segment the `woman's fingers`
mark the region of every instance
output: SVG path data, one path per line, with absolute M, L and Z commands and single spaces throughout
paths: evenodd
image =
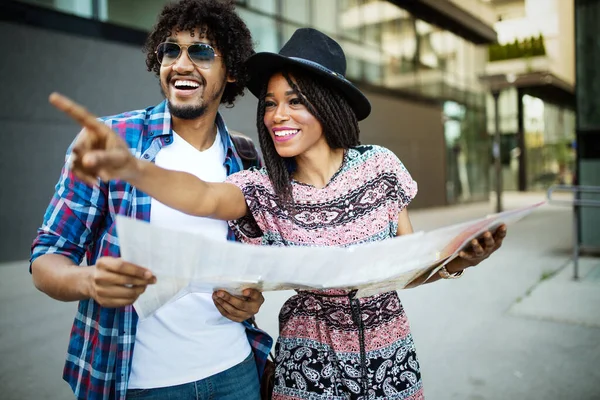
M 106 133 L 105 129 L 109 129 L 106 125 L 97 120 L 97 117 L 82 106 L 73 101 L 67 97 L 55 92 L 49 96 L 49 102 L 58 109 L 62 111 L 84 127 L 92 130 L 96 133 L 101 134 Z

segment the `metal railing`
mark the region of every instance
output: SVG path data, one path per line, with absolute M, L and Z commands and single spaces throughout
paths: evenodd
M 579 270 L 580 242 L 580 226 L 579 209 L 583 207 L 600 207 L 600 200 L 588 199 L 581 199 L 580 194 L 596 194 L 600 195 L 600 186 L 581 186 L 559 185 L 552 185 L 547 192 L 548 203 L 565 206 L 573 206 L 573 212 L 573 279 L 575 280 L 579 279 Z M 552 196 L 554 192 L 571 192 L 574 196 L 573 200 L 565 200 L 553 199 Z

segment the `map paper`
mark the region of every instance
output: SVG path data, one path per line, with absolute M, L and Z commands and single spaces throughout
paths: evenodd
M 169 229 L 138 220 L 117 215 L 117 227 L 122 259 L 149 269 L 157 276 L 157 283 L 149 286 L 133 305 L 141 319 L 146 318 L 163 305 L 191 292 L 211 293 L 220 288 L 239 295 L 244 288 L 255 288 L 263 291 L 340 288 L 347 289 L 358 289 L 357 296 L 364 297 L 388 291 L 415 287 L 423 283 L 443 265 L 455 258 L 462 249 L 468 246 L 470 241 L 488 230 L 493 230 L 503 223 L 510 224 L 524 217 L 545 202 L 425 232 L 418 232 L 378 242 L 344 247 L 293 247 L 259 246 L 219 240 L 199 234 Z

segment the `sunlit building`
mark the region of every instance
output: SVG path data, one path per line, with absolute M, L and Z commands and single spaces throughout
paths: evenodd
M 573 1 L 553 0 L 488 0 L 496 15 L 494 27 L 498 35 L 498 44 L 489 47 L 489 61 L 486 67 L 486 76 L 501 80 L 500 85 L 499 109 L 504 187 L 509 190 L 535 190 L 545 189 L 553 183 L 571 184 L 574 180 L 575 164 L 575 104 L 574 5 Z M 494 109 L 492 96 L 487 97 L 488 132 L 494 132 Z

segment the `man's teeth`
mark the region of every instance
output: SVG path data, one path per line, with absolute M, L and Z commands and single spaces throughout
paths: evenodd
M 196 88 L 200 86 L 198 82 L 187 80 L 179 80 L 175 82 L 174 85 L 177 88 Z
M 284 136 L 293 135 L 299 132 L 299 130 L 278 130 L 280 131 L 275 131 L 275 136 L 282 137 Z

